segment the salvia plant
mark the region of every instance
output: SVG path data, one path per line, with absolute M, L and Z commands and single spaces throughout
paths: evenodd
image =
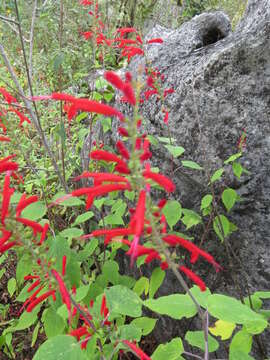
M 164 75 L 147 61 L 147 68 L 139 69 L 137 78 L 127 70 L 123 77 L 111 70 L 104 71 L 104 87 L 116 92 L 129 109 L 129 117 L 117 106 L 96 99 L 74 96 L 62 91 L 47 95 L 25 96 L 2 46 L 1 54 L 24 104 L 5 86 L 0 87 L 2 103 L 0 117 L 0 139 L 2 156 L 0 160 L 1 190 L 0 263 L 17 258 L 16 275 L 8 281 L 8 291 L 11 298 L 14 294 L 19 307 L 15 310 L 0 308 L 0 327 L 4 326 L 0 339 L 2 353 L 11 358 L 16 358 L 12 339 L 15 333 L 32 327 L 32 348 L 40 336 L 43 341 L 35 353 L 34 360 L 67 359 L 131 359 L 130 355 L 142 360 L 182 359 L 191 358 L 210 360 L 221 345 L 229 359 L 253 359 L 249 354 L 254 340 L 263 355 L 264 347 L 259 335 L 268 327 L 269 312 L 263 309 L 263 299 L 270 299 L 270 292 L 258 291 L 240 300 L 226 295 L 211 293 L 205 282 L 198 274 L 197 265 L 209 264 L 209 272 L 223 272 L 224 268 L 204 247 L 204 240 L 210 225 L 228 251 L 228 236 L 238 229 L 220 209 L 221 204 L 228 213 L 240 198 L 234 189 L 226 188 L 217 195 L 215 185 L 230 167 L 237 179 L 246 171 L 239 161 L 245 150 L 247 135 L 244 129 L 237 145 L 237 153 L 225 160 L 224 165 L 209 176 L 209 193 L 204 195 L 201 201 L 201 216 L 193 210 L 185 209 L 172 197 L 176 189 L 171 174 L 164 174 L 152 165 L 153 149 L 157 146 L 163 146 L 168 150 L 173 161 L 183 155 L 184 149 L 175 143 L 170 131 L 169 110 L 166 106 L 166 97 L 174 95 L 174 88 L 164 88 Z M 97 122 L 107 118 L 112 119 L 118 138 L 114 149 L 95 140 L 89 153 L 89 168 L 80 174 L 70 174 L 68 185 L 50 148 L 36 108 L 45 104 L 58 103 L 68 124 L 63 124 L 63 131 L 70 139 L 73 125 L 80 118 L 85 120 L 87 114 Z M 158 46 L 164 41 L 158 37 L 145 42 L 134 27 L 118 28 L 111 38 L 105 30 L 98 2 L 81 0 L 80 5 L 87 7 L 93 21 L 91 30 L 79 33 L 87 41 L 93 41 L 95 60 L 106 66 L 106 53 L 116 52 L 118 57 L 129 62 L 135 56 L 146 56 L 146 46 Z M 25 174 L 18 151 L 10 151 L 16 142 L 13 132 L 31 140 L 35 131 L 38 135 L 64 191 L 50 196 L 42 191 L 39 197 L 35 191 L 26 191 L 24 181 Z M 192 319 L 197 316 L 199 320 L 184 333 L 164 344 L 147 347 L 147 336 L 158 327 L 157 320 L 164 315 L 175 320 Z M 157 139 L 144 131 L 144 120 L 140 114 L 141 104 L 154 98 L 160 102 L 164 116 L 162 125 L 166 130 L 167 137 Z M 170 270 L 183 291 L 160 297 L 158 291 Z M 202 223 L 204 219 L 209 219 L 200 246 L 197 239 L 176 231 L 183 226 L 187 229 Z M 69 226 L 57 228 L 54 217 L 60 210 L 62 218 L 68 217 Z M 129 275 L 123 273 L 116 260 L 125 256 L 129 263 Z M 182 160 L 182 166 L 197 171 L 203 170 L 200 165 L 190 160 Z M 140 269 L 141 276 L 129 276 L 136 269 Z M 7 321 L 7 311 L 13 316 Z

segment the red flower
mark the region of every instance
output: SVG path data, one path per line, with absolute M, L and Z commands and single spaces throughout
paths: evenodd
M 3 96 L 7 102 L 9 104 L 13 103 L 17 103 L 18 102 L 16 98 L 15 98 L 7 91 L 2 87 L 0 87 L 0 92 Z
M 27 123 L 31 124 L 31 122 L 24 114 L 17 110 L 13 108 L 9 108 L 9 111 L 14 112 L 20 119 L 20 121 L 19 126 L 21 127 L 23 123 L 23 122 L 27 122 Z
M 54 269 L 52 269 L 51 272 L 54 277 L 58 283 L 59 287 L 59 290 L 62 298 L 62 302 L 66 305 L 69 312 L 70 314 L 71 308 L 71 303 L 70 296 L 64 282 L 58 272 Z
M 169 119 L 169 112 L 167 111 L 166 110 L 165 115 L 163 119 L 163 121 L 167 126 Z
M 186 274 L 189 279 L 193 281 L 196 285 L 198 285 L 201 291 L 205 291 L 206 290 L 206 286 L 203 280 L 193 272 L 189 269 L 184 266 L 180 266 L 179 269 Z
M 12 234 L 12 232 L 5 229 L 1 229 L 2 233 L 2 237 L 0 239 L 0 247 L 2 246 L 8 241 Z
M 49 223 L 45 223 L 45 225 L 44 225 L 40 240 L 39 245 L 43 245 L 42 244 L 46 238 L 49 227 Z
M 127 340 L 122 340 L 123 343 L 136 355 L 141 359 L 139 360 L 151 360 L 151 358 L 147 355 L 138 347 L 133 343 Z
M 127 149 L 121 140 L 119 140 L 116 142 L 116 146 L 118 150 L 122 157 L 128 160 L 130 157 L 129 151 Z
M 65 276 L 66 270 L 66 261 L 67 259 L 65 254 L 62 259 L 62 276 Z
M 129 137 L 129 133 L 128 133 L 127 129 L 123 128 L 124 127 L 119 127 L 118 130 L 119 135 L 123 136 L 124 137 Z
M 39 297 L 35 299 L 27 306 L 26 310 L 27 312 L 31 312 L 38 304 L 42 302 L 49 297 L 54 295 L 55 294 L 55 290 L 51 290 L 49 291 L 48 291 L 43 294 Z
M 0 142 L 9 142 L 12 140 L 8 137 L 2 136 L 0 134 Z
M 16 208 L 16 217 L 18 217 L 20 216 L 23 209 L 30 205 L 30 204 L 35 202 L 38 201 L 38 196 L 34 195 L 35 196 L 31 196 L 28 198 L 26 198 L 26 194 L 24 193 L 21 197 L 18 204 Z
M 43 231 L 43 227 L 38 223 L 34 221 L 28 219 L 17 217 L 16 216 L 16 221 L 21 223 L 25 225 L 26 226 L 31 227 L 33 231 L 33 233 L 34 237 L 37 233 L 38 232 L 42 233 Z
M 125 178 L 121 176 L 109 173 L 97 173 L 85 172 L 73 179 L 76 181 L 77 181 L 83 178 L 87 178 L 90 177 L 94 179 L 94 185 L 100 185 L 104 182 L 123 182 L 128 183 L 128 180 Z
M 158 173 L 154 173 L 150 171 L 145 170 L 143 173 L 143 175 L 146 179 L 150 179 L 157 183 L 159 185 L 164 188 L 164 190 L 168 192 L 172 192 L 175 191 L 175 186 L 173 182 L 170 179 L 163 175 Z
M 6 161 L 8 162 L 0 162 L 0 173 L 8 171 L 14 171 L 18 170 L 18 164 L 14 162 L 10 162 Z
M 10 188 L 10 172 L 7 172 L 7 173 L 4 180 L 3 191 L 2 205 L 1 216 L 1 222 L 4 227 L 5 224 L 5 220 L 8 214 L 9 205 L 10 203 L 10 199 L 13 193 L 14 193 L 14 189 L 12 188 Z
M 163 40 L 160 38 L 154 38 L 152 39 L 147 41 L 147 44 L 158 43 L 163 43 Z
M 105 79 L 122 92 L 127 100 L 131 105 L 135 106 L 136 102 L 134 91 L 131 84 L 129 82 L 125 82 L 115 73 L 111 71 L 107 71 L 104 75 Z

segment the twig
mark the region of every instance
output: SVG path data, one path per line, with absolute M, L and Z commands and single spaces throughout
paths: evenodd
M 18 25 L 17 21 L 4 16 L 0 15 L 0 19 L 4 21 Z
M 23 90 L 20 85 L 18 80 L 3 47 L 1 43 L 0 46 L 0 53 L 7 67 L 13 81 L 17 88 L 18 92 L 22 98 L 32 120 L 33 124 L 41 138 L 41 139 L 46 151 L 48 154 L 52 162 L 52 164 L 64 190 L 65 190 L 68 194 L 69 190 L 62 176 L 53 154 L 48 143 L 46 136 L 42 130 L 39 125 L 39 122 L 32 108 L 32 104 L 31 103 L 26 97 Z
M 29 74 L 31 81 L 32 79 L 32 61 L 33 51 L 34 33 L 35 21 L 36 17 L 37 7 L 37 0 L 35 0 L 33 8 L 32 17 L 31 25 L 30 36 L 30 40 L 29 57 Z
M 189 352 L 184 351 L 182 354 L 185 355 L 198 359 L 203 360 L 203 358 L 202 357 Z
M 209 321 L 209 317 L 207 309 L 204 314 L 204 322 L 203 320 L 204 326 L 204 335 L 205 345 L 205 349 L 204 360 L 209 360 L 209 355 L 208 338 L 208 333 Z

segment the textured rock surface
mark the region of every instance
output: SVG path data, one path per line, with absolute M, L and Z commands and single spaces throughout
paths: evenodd
M 220 12 L 197 16 L 177 30 L 172 30 L 157 26 L 148 34 L 147 38 L 160 37 L 164 40 L 163 44 L 149 46 L 149 56 L 153 66 L 158 68 L 165 76 L 165 88 L 173 87 L 176 93 L 166 98 L 166 105 L 170 110 L 170 130 L 178 144 L 186 149 L 185 158 L 194 160 L 211 172 L 221 166 L 224 160 L 237 151 L 237 141 L 244 127 L 247 133 L 247 145 L 241 164 L 251 172 L 238 183 L 227 173 L 226 185 L 236 188 L 243 201 L 237 205 L 231 215 L 239 229 L 229 240 L 237 256 L 241 260 L 244 269 L 240 270 L 240 265 L 236 262 L 233 271 L 241 286 L 242 293 L 246 295 L 247 287 L 243 277 L 243 270 L 248 274 L 248 282 L 251 289 L 269 290 L 270 274 L 270 118 L 270 0 L 250 0 L 244 17 L 233 34 L 230 30 L 230 25 L 227 16 Z M 193 173 L 182 170 L 174 172 L 174 179 L 177 185 L 179 198 L 185 207 L 198 208 L 201 196 L 206 191 L 208 180 L 203 172 Z M 143 107 L 143 113 L 146 120 L 145 127 L 148 133 L 167 136 L 159 103 L 153 96 Z M 230 294 L 239 295 L 228 270 L 219 275 L 216 289 Z M 224 248 L 211 233 L 208 238 L 208 249 L 213 250 L 220 262 L 227 266 Z M 158 150 L 154 154 L 165 173 L 169 174 L 171 164 L 165 152 Z M 167 282 L 162 291 L 167 294 L 173 290 L 177 291 L 174 284 Z M 142 60 L 138 58 L 132 62 L 131 67 L 135 74 Z M 163 337 L 172 330 L 171 323 L 167 322 L 164 328 Z M 213 279 L 208 278 L 207 283 L 213 285 Z M 179 333 L 175 323 L 174 331 Z M 263 358 L 256 354 L 255 358 Z

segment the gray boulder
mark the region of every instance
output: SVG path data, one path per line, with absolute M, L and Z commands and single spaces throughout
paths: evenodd
M 229 217 L 238 227 L 238 231 L 232 234 L 228 241 L 234 254 L 230 263 L 224 247 L 212 231 L 208 235 L 204 247 L 214 254 L 226 270 L 217 275 L 207 275 L 214 272 L 202 268 L 202 273 L 211 290 L 231 294 L 237 297 L 246 296 L 248 291 L 261 290 L 269 290 L 270 268 L 270 102 L 270 0 L 250 0 L 243 18 L 233 33 L 227 16 L 221 12 L 207 13 L 197 16 L 176 30 L 167 29 L 159 25 L 152 29 L 146 38 L 162 38 L 165 42 L 148 46 L 148 59 L 152 61 L 152 66 L 159 69 L 165 77 L 164 88 L 174 88 L 176 93 L 167 97 L 165 105 L 170 111 L 170 130 L 177 144 L 185 148 L 184 158 L 195 161 L 205 168 L 204 172 L 188 171 L 181 167 L 181 161 L 175 161 L 173 173 L 171 173 L 171 160 L 167 153 L 160 148 L 154 151 L 154 161 L 161 167 L 163 172 L 172 177 L 177 185 L 177 195 L 184 207 L 199 209 L 201 196 L 208 192 L 209 174 L 223 165 L 224 160 L 237 151 L 237 142 L 244 128 L 247 134 L 246 148 L 243 155 L 242 164 L 249 172 L 238 181 L 228 172 L 219 192 L 226 186 L 234 187 L 243 200 L 231 212 Z M 160 103 L 154 96 L 142 105 L 145 129 L 150 135 L 167 136 L 166 127 L 163 123 L 163 116 Z M 166 294 L 178 291 L 176 284 L 167 282 L 161 293 Z M 136 58 L 129 67 L 135 75 L 139 66 L 145 65 L 141 58 Z M 202 231 L 193 234 L 198 244 L 202 235 Z M 255 357 L 259 359 L 264 355 L 255 349 Z M 163 329 L 170 328 L 168 321 Z

